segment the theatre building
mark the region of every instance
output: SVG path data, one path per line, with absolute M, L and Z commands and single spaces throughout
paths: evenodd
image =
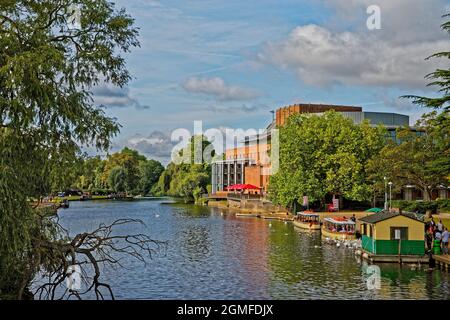
M 260 190 L 252 191 L 264 195 L 267 191 L 271 170 L 269 155 L 271 150 L 271 139 L 272 129 L 284 126 L 291 115 L 298 114 L 320 114 L 328 111 L 333 110 L 352 120 L 356 124 L 360 124 L 367 119 L 373 127 L 382 124 L 387 130 L 391 138 L 396 142 L 396 128 L 409 126 L 409 116 L 395 113 L 371 112 L 363 111 L 361 107 L 353 106 L 314 104 L 296 104 L 277 109 L 273 120 L 267 127 L 262 134 L 246 138 L 241 142 L 242 146 L 226 150 L 223 160 L 212 162 L 212 194 L 227 194 L 227 187 L 238 184 L 250 184 L 258 187 Z M 412 200 L 423 198 L 421 192 L 413 186 L 406 186 L 400 196 L 405 199 Z M 449 191 L 447 186 L 444 186 L 435 194 L 441 198 L 448 198 Z M 424 134 L 412 127 L 410 127 L 412 131 L 416 131 L 417 134 Z

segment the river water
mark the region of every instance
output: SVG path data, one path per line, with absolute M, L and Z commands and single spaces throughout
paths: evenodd
M 117 219 L 130 218 L 142 220 L 146 226 L 136 225 L 121 226 L 116 232 L 122 234 L 144 233 L 157 240 L 166 241 L 166 245 L 145 264 L 128 257 L 122 261 L 123 268 L 107 268 L 103 271 L 101 279 L 111 285 L 116 298 L 123 299 L 450 299 L 449 276 L 444 272 L 439 271 L 427 272 L 428 266 L 380 264 L 381 276 L 381 287 L 376 290 L 369 290 L 367 286 L 368 275 L 366 271 L 367 265 L 356 258 L 351 250 L 323 243 L 320 234 L 301 231 L 289 223 L 251 218 L 236 217 L 233 212 L 216 208 L 179 204 L 167 204 L 167 200 L 156 199 L 151 201 L 101 201 L 71 202 L 69 209 L 59 211 L 60 221 L 72 235 L 96 229 L 100 223 L 109 223 Z

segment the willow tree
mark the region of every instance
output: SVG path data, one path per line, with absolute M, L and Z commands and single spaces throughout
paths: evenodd
M 382 127 L 372 127 L 367 121 L 360 125 L 356 125 L 349 119 L 336 112 L 332 111 L 319 116 L 298 114 L 290 117 L 287 124 L 280 129 L 280 167 L 278 172 L 270 178 L 269 193 L 273 202 L 286 206 L 291 206 L 297 201 L 301 201 L 303 196 L 308 196 L 311 201 L 323 201 L 327 195 L 343 196 L 348 199 L 361 201 L 370 199 L 373 192 L 371 182 L 367 178 L 366 165 L 369 160 L 377 154 L 382 147 L 385 140 L 386 132 Z
M 50 230 L 55 230 L 55 225 L 41 217 L 30 205 L 30 199 L 44 196 L 57 181 L 65 176 L 65 171 L 75 161 L 82 145 L 93 146 L 104 151 L 110 147 L 110 140 L 119 130 L 119 126 L 114 119 L 106 116 L 104 110 L 94 104 L 91 92 L 93 87 L 107 83 L 120 87 L 126 86 L 131 77 L 126 67 L 123 53 L 138 45 L 138 30 L 133 26 L 134 22 L 124 9 L 117 10 L 111 2 L 104 0 L 1 0 L 0 5 L 0 258 L 0 298 L 26 298 L 28 285 L 38 270 L 65 271 L 63 261 L 70 252 L 75 253 L 71 247 L 63 245 L 71 243 L 70 239 L 63 238 Z

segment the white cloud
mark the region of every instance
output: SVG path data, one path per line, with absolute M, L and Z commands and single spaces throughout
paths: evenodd
M 182 87 L 187 91 L 195 93 L 199 93 L 209 95 L 223 101 L 240 100 L 250 100 L 259 97 L 260 95 L 257 91 L 233 85 L 227 85 L 224 80 L 218 77 L 208 78 L 191 77 L 185 81 Z
M 333 31 L 325 27 L 312 24 L 296 27 L 285 40 L 275 43 L 269 43 L 259 55 L 259 60 L 296 73 L 303 83 L 322 86 L 333 84 L 379 86 L 394 86 L 404 88 L 425 89 L 426 81 L 423 77 L 446 62 L 438 59 L 424 60 L 427 56 L 440 51 L 447 51 L 450 46 L 450 38 L 438 28 L 443 21 L 440 17 L 445 11 L 445 1 L 437 0 L 381 0 L 377 3 L 381 8 L 382 30 L 369 31 L 365 26 L 365 19 L 360 24 L 360 28 L 355 27 L 350 31 Z M 374 1 L 362 0 L 352 0 L 344 3 L 339 1 L 333 2 L 338 17 L 360 14 L 364 19 L 365 8 Z
M 153 131 L 147 136 L 137 134 L 129 138 L 124 141 L 117 143 L 116 148 L 121 149 L 125 146 L 127 146 L 136 150 L 137 150 L 149 158 L 155 159 L 162 162 L 166 165 L 170 160 L 171 154 L 173 147 L 178 143 L 171 141 L 170 135 L 165 133 L 161 131 Z

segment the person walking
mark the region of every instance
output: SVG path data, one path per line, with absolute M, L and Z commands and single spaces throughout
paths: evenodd
M 448 231 L 449 230 L 445 227 L 444 226 L 444 230 L 442 234 L 442 243 L 441 241 L 442 250 L 443 254 L 447 255 L 448 253 L 448 245 L 450 234 Z

